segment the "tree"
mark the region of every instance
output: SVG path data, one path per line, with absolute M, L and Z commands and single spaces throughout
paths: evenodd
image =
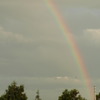
M 99 92 L 96 96 L 96 100 L 100 100 L 100 94 Z
M 17 84 L 18 83 L 14 82 L 10 85 L 9 85 L 7 90 L 5 90 L 5 94 L 3 94 L 0 98 L 0 100 L 27 100 L 27 97 L 25 93 L 24 92 L 24 86 L 23 85 L 17 86 Z
M 37 94 L 35 98 L 35 100 L 41 100 L 39 93 L 39 90 L 36 92 Z
M 59 96 L 58 100 L 87 100 L 84 98 L 80 95 L 78 90 L 74 89 L 69 91 L 66 89 L 64 92 L 63 91 L 61 96 Z

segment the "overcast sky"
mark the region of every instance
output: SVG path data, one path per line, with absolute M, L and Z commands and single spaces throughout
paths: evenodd
M 39 88 L 41 97 L 44 100 L 57 100 L 61 94 L 63 90 L 67 88 L 70 89 L 76 88 L 80 91 L 82 95 L 88 98 L 87 88 L 84 84 L 84 78 L 80 75 L 82 75 L 73 56 L 68 44 L 66 38 L 64 34 L 61 30 L 52 12 L 49 8 L 44 0 L 6 0 L 0 0 L 0 94 L 3 94 L 8 85 L 14 80 L 19 84 L 25 84 L 25 91 L 27 92 L 29 100 L 34 100 L 35 96 L 35 93 Z M 100 81 L 99 77 L 100 63 L 100 25 L 100 0 L 51 0 L 54 1 L 63 17 L 65 22 L 69 27 L 76 41 L 85 62 L 87 67 L 88 72 L 91 78 L 93 84 L 97 86 L 97 93 L 99 92 L 100 86 L 99 87 Z

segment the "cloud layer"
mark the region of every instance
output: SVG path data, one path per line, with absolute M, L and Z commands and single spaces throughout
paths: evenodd
M 16 41 L 14 42 L 24 43 L 28 43 L 32 42 L 32 39 L 29 39 L 25 37 L 21 34 L 17 34 L 12 32 L 9 32 L 5 31 L 1 26 L 0 28 L 0 41 L 3 42 L 12 42 Z
M 76 88 L 80 90 L 82 94 L 88 97 L 87 87 L 84 85 L 84 81 L 82 76 L 80 76 L 80 71 L 77 66 L 76 61 L 72 53 L 69 45 L 67 42 L 66 38 L 60 29 L 58 24 L 53 13 L 49 9 L 44 0 L 16 0 L 18 1 L 10 0 L 8 1 L 2 0 L 0 2 L 0 59 L 0 74 L 1 78 L 0 78 L 2 90 L 3 91 L 11 81 L 15 80 L 19 83 L 25 84 L 26 89 L 29 96 L 33 100 L 33 91 L 39 88 L 42 94 L 44 100 L 50 100 L 48 99 L 57 100 L 57 96 L 61 94 L 62 91 L 66 88 L 71 89 Z M 70 0 L 54 0 L 58 8 L 60 13 L 63 17 L 65 22 L 73 33 L 72 33 L 76 40 L 78 45 L 81 50 L 86 62 L 88 71 L 92 77 L 97 79 L 99 75 L 100 57 L 100 46 L 99 48 L 100 40 L 100 19 L 100 1 L 88 0 L 74 0 L 76 1 Z M 95 69 L 96 73 L 93 73 Z
M 96 43 L 96 44 L 100 43 L 100 29 L 86 29 L 84 32 L 84 36 L 88 41 L 89 39 L 92 43 Z
M 97 46 L 100 44 L 100 29 L 86 29 L 82 31 L 84 32 L 83 33 L 79 35 L 75 35 L 77 36 L 73 35 L 75 36 L 76 40 L 77 40 L 84 44 L 85 45 L 89 45 L 94 46 L 92 45 Z

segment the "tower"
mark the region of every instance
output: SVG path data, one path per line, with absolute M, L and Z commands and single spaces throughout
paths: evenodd
M 94 86 L 94 100 L 96 100 L 96 86 Z

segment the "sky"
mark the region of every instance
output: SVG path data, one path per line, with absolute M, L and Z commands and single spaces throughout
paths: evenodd
M 66 37 L 59 26 L 53 11 L 49 8 L 45 0 L 7 0 L 0 0 L 0 94 L 2 95 L 7 87 L 12 81 L 16 81 L 19 85 L 24 83 L 25 89 L 25 93 L 26 91 L 29 100 L 34 100 L 36 92 L 39 88 L 40 92 L 40 95 L 43 100 L 57 100 L 58 98 L 65 89 L 71 89 L 75 88 L 79 90 L 81 94 L 89 100 L 87 88 L 86 84 L 84 84 L 84 80 L 86 80 L 82 75 L 82 71 L 80 71 L 75 59 L 72 53 Z M 70 29 L 80 51 L 83 59 L 86 65 L 86 68 L 89 74 L 92 84 L 96 86 L 96 93 L 100 92 L 100 81 L 99 77 L 100 63 L 99 58 L 100 60 L 100 19 L 99 21 L 100 15 L 100 5 L 99 7 L 100 1 L 98 0 L 52 0 L 56 5 L 64 21 Z

